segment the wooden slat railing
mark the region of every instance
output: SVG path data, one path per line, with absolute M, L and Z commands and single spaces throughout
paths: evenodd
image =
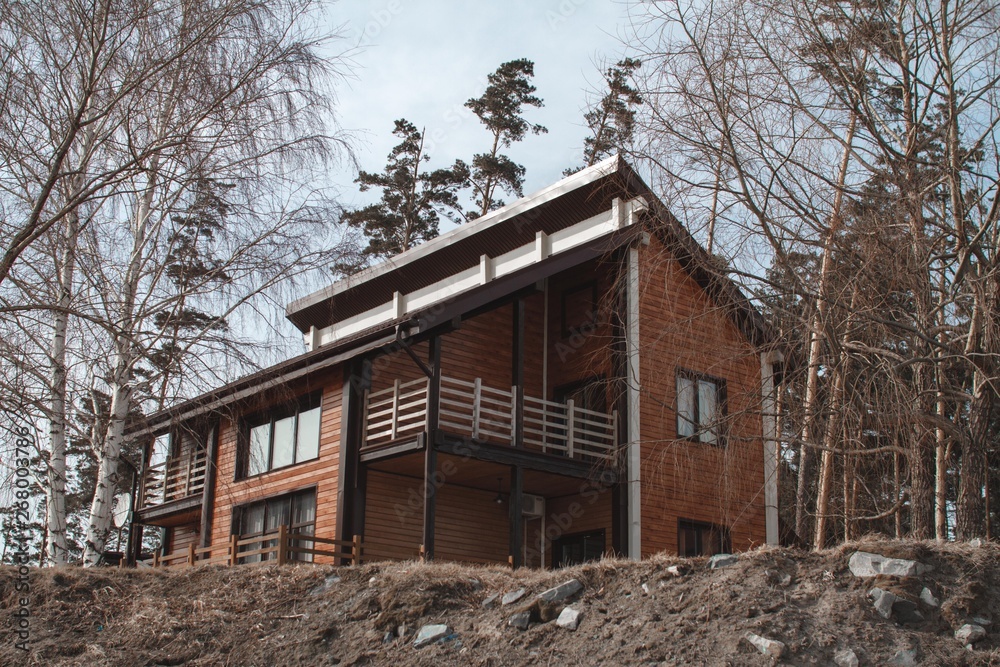
M 180 455 L 158 464 L 146 468 L 141 491 L 139 507 L 144 508 L 160 505 L 168 502 L 201 494 L 204 488 L 207 466 L 207 458 L 205 450 L 199 448 L 187 450 Z
M 151 558 L 139 561 L 140 567 L 167 568 L 216 564 L 231 566 L 274 562 L 278 564 L 295 563 L 314 563 L 317 556 L 329 557 L 336 560 L 347 559 L 353 566 L 361 563 L 363 548 L 360 535 L 356 535 L 349 541 L 318 537 L 304 533 L 291 531 L 282 525 L 276 532 L 260 536 L 244 537 L 233 535 L 224 553 L 213 556 L 208 556 L 213 551 L 212 547 L 197 548 L 192 545 L 184 552 L 162 556 L 157 553 Z M 311 559 L 295 558 L 297 554 L 308 555 Z M 321 548 L 316 545 L 325 545 L 330 548 Z
M 525 395 L 523 405 L 524 442 L 527 447 L 576 459 L 603 462 L 613 461 L 617 444 L 618 412 L 604 413 L 577 407 L 571 399 L 564 404 Z M 516 387 L 501 389 L 489 387 L 478 377 L 472 382 L 444 376 L 441 380 L 439 414 L 439 423 L 442 428 L 459 435 L 466 435 L 476 440 L 513 444 L 517 410 Z M 401 437 L 413 436 L 426 428 L 428 380 L 420 378 L 406 383 L 396 380 L 392 387 L 366 394 L 363 447 L 370 448 L 388 444 Z

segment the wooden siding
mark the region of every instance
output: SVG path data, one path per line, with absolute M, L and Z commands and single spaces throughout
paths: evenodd
M 546 499 L 545 526 L 544 533 L 545 545 L 544 567 L 549 568 L 552 564 L 552 543 L 562 537 L 604 529 L 605 533 L 605 553 L 609 553 L 613 550 L 612 515 L 612 494 L 610 488 L 584 484 L 584 490 L 577 494 Z M 538 567 L 537 557 L 530 553 L 531 545 L 537 550 L 537 536 L 541 529 L 538 521 L 530 521 L 529 526 L 529 558 L 526 564 Z
M 233 511 L 237 506 L 305 488 L 315 487 L 317 512 L 315 534 L 320 537 L 336 539 L 336 512 L 343 382 L 343 370 L 339 368 L 321 376 L 294 385 L 280 395 L 262 399 L 253 404 L 244 406 L 242 414 L 222 420 L 217 460 L 218 470 L 214 492 L 215 499 L 211 535 L 212 557 L 225 553 L 232 530 Z M 243 480 L 235 480 L 239 416 L 250 414 L 322 388 L 322 410 L 319 451 L 318 458 Z M 172 552 L 178 551 L 172 544 Z
M 199 535 L 197 525 L 186 525 L 169 529 L 170 533 L 166 553 L 169 554 L 176 554 L 186 552 L 191 544 L 198 548 L 199 544 Z
M 763 467 L 760 404 L 760 358 L 730 319 L 684 271 L 663 245 L 654 238 L 649 245 L 640 249 L 640 341 L 641 499 L 642 551 L 644 556 L 661 551 L 677 553 L 677 519 L 687 519 L 725 526 L 731 530 L 733 549 L 747 549 L 764 542 Z M 675 374 L 678 367 L 726 379 L 728 399 L 728 444 L 723 447 L 677 439 Z
M 470 489 L 445 483 L 437 490 L 435 532 L 436 559 L 481 563 L 486 562 L 506 563 L 508 559 L 509 527 L 507 504 L 494 503 L 496 491 Z M 370 470 L 367 477 L 366 523 L 364 537 L 364 561 L 413 559 L 418 557 L 422 539 L 423 479 Z

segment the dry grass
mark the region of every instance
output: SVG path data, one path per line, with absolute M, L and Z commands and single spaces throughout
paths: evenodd
M 742 555 L 737 566 L 710 572 L 701 558 L 688 560 L 659 555 L 640 563 L 610 559 L 553 572 L 441 563 L 383 563 L 351 568 L 294 566 L 214 567 L 168 572 L 69 569 L 32 572 L 32 652 L 27 656 L 15 650 L 10 624 L 3 628 L 0 665 L 180 665 L 464 664 L 479 665 L 563 664 L 769 664 L 740 640 L 748 630 L 786 642 L 791 664 L 828 664 L 836 648 L 853 647 L 867 664 L 882 664 L 901 648 L 917 647 L 923 664 L 1000 664 L 997 632 L 969 653 L 951 636 L 955 628 L 972 616 L 998 614 L 993 630 L 1000 626 L 1000 547 L 864 540 L 816 554 L 768 547 Z M 926 584 L 944 601 L 940 611 L 928 611 L 925 623 L 903 627 L 877 616 L 865 596 L 871 583 L 855 579 L 847 570 L 848 555 L 857 549 L 920 559 L 936 568 L 918 581 L 891 583 L 913 597 Z M 531 596 L 574 576 L 586 586 L 576 605 L 585 611 L 580 630 L 571 633 L 546 622 L 523 632 L 506 626 L 512 607 L 482 609 L 484 598 L 524 587 Z M 425 623 L 447 623 L 455 634 L 446 642 L 420 649 L 412 648 L 412 633 Z M 13 570 L 0 569 L 0 598 L 5 609 L 14 606 Z M 676 578 L 666 571 L 671 564 L 689 565 L 692 574 Z

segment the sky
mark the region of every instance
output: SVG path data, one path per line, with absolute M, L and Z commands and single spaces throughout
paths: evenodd
M 546 126 L 549 133 L 530 137 L 506 151 L 511 158 L 527 168 L 524 193 L 529 194 L 560 179 L 565 168 L 582 164 L 582 146 L 587 132 L 582 118 L 589 91 L 599 90 L 603 83 L 597 63 L 619 60 L 626 5 L 616 0 L 463 0 L 340 0 L 330 11 L 331 30 L 339 28 L 344 37 L 336 45 L 353 47 L 350 78 L 338 88 L 339 125 L 355 136 L 354 146 L 361 169 L 380 172 L 392 147 L 400 141 L 391 133 L 395 119 L 404 118 L 427 131 L 428 168 L 448 167 L 456 158 L 470 162 L 473 154 L 489 148 L 489 137 L 475 116 L 463 106 L 468 99 L 480 96 L 486 87 L 486 76 L 506 61 L 525 57 L 535 62 L 534 84 L 545 105 L 542 109 L 526 108 L 526 120 Z M 357 174 L 346 164 L 331 176 L 344 204 L 351 208 L 378 198 L 378 193 L 360 194 L 353 181 Z

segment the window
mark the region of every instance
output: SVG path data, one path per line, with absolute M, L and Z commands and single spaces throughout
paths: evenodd
M 597 285 L 594 280 L 580 285 L 569 288 L 561 293 L 561 332 L 564 339 L 581 332 L 585 335 L 590 334 L 597 322 L 598 304 L 598 296 Z
M 713 444 L 723 444 L 722 424 L 725 413 L 725 380 L 685 371 L 678 371 L 676 378 L 677 410 L 677 437 Z
M 552 564 L 553 568 L 565 567 L 585 562 L 599 560 L 603 555 L 605 548 L 605 530 L 601 530 L 565 536 L 553 541 L 552 546 Z
M 731 543 L 729 533 L 726 529 L 712 524 L 680 519 L 678 523 L 678 554 L 683 557 L 706 556 L 721 553 L 729 553 L 731 549 Z
M 240 467 L 241 477 L 248 477 L 316 458 L 318 456 L 321 412 L 319 393 L 308 397 L 282 410 L 260 415 L 246 420 L 244 454 Z
M 314 535 L 316 512 L 315 489 L 311 489 L 292 494 L 269 499 L 237 508 L 233 523 L 241 539 L 264 536 L 277 532 L 279 526 L 284 525 L 290 533 L 305 535 Z M 245 552 L 275 546 L 275 540 L 268 540 L 241 546 L 240 551 Z M 257 554 L 243 557 L 242 562 L 251 563 L 275 558 L 275 553 L 261 555 Z M 294 540 L 290 546 L 309 549 L 314 548 L 314 542 L 307 540 Z M 313 554 L 292 552 L 290 558 L 311 563 Z

